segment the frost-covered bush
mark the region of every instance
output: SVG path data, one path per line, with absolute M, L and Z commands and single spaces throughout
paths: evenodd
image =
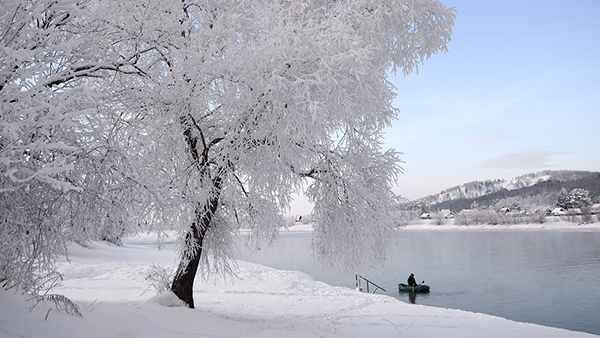
M 82 315 L 79 310 L 78 306 L 69 299 L 63 295 L 55 294 L 46 294 L 40 295 L 34 297 L 33 301 L 37 302 L 34 308 L 39 302 L 53 303 L 56 310 L 59 311 L 63 311 L 71 315 L 75 316 L 82 317 Z M 49 311 L 46 315 L 46 320 L 48 315 Z
M 523 215 L 517 212 L 501 212 L 497 213 L 498 220 L 498 224 L 508 225 L 512 225 L 516 224 L 523 223 Z
M 404 211 L 398 212 L 395 218 L 395 223 L 399 226 L 406 226 L 408 225 L 417 223 L 420 219 L 421 214 L 420 211 L 410 210 L 406 211 Z
M 589 207 L 582 207 L 581 210 L 581 222 L 584 224 L 589 224 L 594 222 L 593 219 L 593 217 L 591 213 L 591 208 Z
M 545 213 L 544 209 L 537 209 L 539 210 L 535 210 L 531 215 L 532 223 L 544 224 L 547 220 L 546 211 Z
M 447 221 L 444 214 L 441 212 L 437 212 L 433 213 L 433 219 L 435 224 L 438 225 L 444 225 L 446 222 Z
M 542 224 L 546 222 L 546 216 L 545 209 L 539 210 L 535 210 L 529 213 L 524 211 L 516 212 L 510 212 L 505 209 L 498 211 L 491 209 L 479 209 L 475 210 L 463 210 L 456 215 L 455 220 L 455 224 L 460 225 L 505 225 L 528 224 L 533 223 Z
M 492 209 L 488 209 L 484 210 L 478 211 L 482 213 L 481 217 L 482 221 L 480 221 L 484 224 L 495 225 L 500 224 L 498 214 Z
M 156 294 L 162 294 L 166 292 L 170 291 L 170 286 L 173 274 L 163 267 L 156 264 L 152 264 L 150 270 L 149 274 L 145 278 L 149 283 L 149 288 L 152 288 Z
M 473 221 L 470 216 L 471 210 L 467 211 L 461 210 L 455 217 L 455 224 L 458 225 L 465 226 L 473 224 Z
M 499 221 L 497 213 L 491 209 L 474 209 L 472 210 L 459 212 L 460 218 L 461 218 L 460 223 L 465 223 L 461 225 L 472 225 L 470 224 L 480 225 L 487 224 L 494 225 L 498 224 Z

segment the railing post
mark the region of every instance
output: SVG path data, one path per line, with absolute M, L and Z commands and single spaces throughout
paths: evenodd
M 356 284 L 358 288 L 362 291 L 363 290 L 359 287 L 361 279 L 366 281 L 367 283 L 367 292 L 371 293 L 370 292 L 370 290 L 369 285 L 372 284 L 376 287 L 374 291 L 372 292 L 374 293 L 379 289 L 383 290 L 385 292 L 387 291 L 383 288 L 360 275 L 356 274 L 355 276 L 356 280 Z

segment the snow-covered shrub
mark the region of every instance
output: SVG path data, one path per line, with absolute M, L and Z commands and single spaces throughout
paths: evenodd
M 419 211 L 407 210 L 409 211 L 402 211 L 398 213 L 395 219 L 395 223 L 399 226 L 405 226 L 419 222 L 420 218 L 420 214 L 421 215 Z
M 498 215 L 493 209 L 487 209 L 485 210 L 481 210 L 482 216 L 482 220 L 483 218 L 482 224 L 496 225 L 499 224 L 499 220 Z
M 458 213 L 455 218 L 455 224 L 464 226 L 471 225 L 473 221 L 472 220 L 469 214 L 472 212 L 470 211 L 465 211 L 463 210 Z
M 581 222 L 584 224 L 588 224 L 593 223 L 593 217 L 591 213 L 591 208 L 589 207 L 582 207 L 581 210 Z
M 42 295 L 34 296 L 33 300 L 37 303 L 33 307 L 37 306 L 40 302 L 49 302 L 53 303 L 56 310 L 59 311 L 63 311 L 71 315 L 82 317 L 82 315 L 79 310 L 78 306 L 74 303 L 68 298 L 63 295 L 57 294 L 46 294 Z
M 438 225 L 444 225 L 446 222 L 447 221 L 444 214 L 441 212 L 435 212 L 433 215 L 433 219 L 435 224 Z
M 170 291 L 171 282 L 172 280 L 173 274 L 163 267 L 157 264 L 152 264 L 150 273 L 148 275 L 145 279 L 150 283 L 149 288 L 151 288 L 158 294 L 162 294 L 166 292 Z
M 547 218 L 546 213 L 543 209 L 540 209 L 533 212 L 531 218 L 532 216 L 532 223 L 544 224 L 547 221 L 546 216 Z
M 508 225 L 512 225 L 522 223 L 522 215 L 516 212 L 502 212 L 498 213 L 499 224 Z
M 491 209 L 474 209 L 469 212 L 465 213 L 465 217 L 467 217 L 470 219 L 468 223 L 470 224 L 481 225 L 486 224 L 495 225 L 499 222 L 497 213 Z

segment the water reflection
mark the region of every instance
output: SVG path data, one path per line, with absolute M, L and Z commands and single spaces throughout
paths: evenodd
M 412 304 L 418 304 L 417 302 L 417 298 L 418 296 L 421 300 L 425 300 L 427 299 L 429 294 L 427 293 L 422 293 L 411 291 L 410 292 L 404 291 L 399 291 L 399 297 L 402 301 L 403 300 L 407 298 L 404 298 L 408 296 L 408 302 Z
M 415 292 L 408 292 L 409 296 L 408 295 L 409 299 L 409 302 L 413 304 L 416 304 L 417 293 Z

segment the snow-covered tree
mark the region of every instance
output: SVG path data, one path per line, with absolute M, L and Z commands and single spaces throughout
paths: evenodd
M 46 280 L 55 278 L 52 267 L 54 257 L 65 250 L 65 240 L 72 239 L 80 241 L 102 238 L 116 242 L 127 228 L 124 221 L 127 198 L 122 192 L 132 186 L 118 164 L 123 159 L 119 155 L 121 141 L 115 139 L 115 124 L 96 110 L 98 102 L 90 82 L 109 73 L 135 73 L 136 69 L 127 69 L 131 62 L 99 50 L 94 43 L 96 37 L 102 38 L 101 32 L 82 30 L 80 24 L 90 17 L 86 1 L 80 2 L 65 0 L 23 0 L 19 1 L 1 1 L 0 6 L 0 216 L 0 281 L 4 287 L 17 287 L 32 291 L 42 287 Z M 99 61 L 98 55 L 104 55 L 103 61 Z
M 575 188 L 568 192 L 564 187 L 559 193 L 556 204 L 559 207 L 567 209 L 587 207 L 591 205 L 592 201 L 589 195 L 589 191 L 581 188 Z
M 282 220 L 278 215 L 289 207 L 292 194 L 307 185 L 306 193 L 315 206 L 313 247 L 316 257 L 329 265 L 351 269 L 383 260 L 394 238 L 393 214 L 397 205 L 391 186 L 399 172 L 399 152 L 381 149 L 382 130 L 398 115 L 392 104 L 393 87 L 387 78 L 388 71 L 409 73 L 430 56 L 447 48 L 455 12 L 435 0 L 387 1 L 169 1 L 152 0 L 143 2 L 92 0 L 88 2 L 26 0 L 2 3 L 2 69 L 0 87 L 2 106 L 0 157 L 3 210 L 21 210 L 31 198 L 40 209 L 36 213 L 25 209 L 28 224 L 49 224 L 37 227 L 45 237 L 54 232 L 52 248 L 60 248 L 68 228 L 74 228 L 72 238 L 88 238 L 84 232 L 115 241 L 131 227 L 131 213 L 139 215 L 138 221 L 182 229 L 181 259 L 171 289 L 192 308 L 193 280 L 199 268 L 202 273 L 229 271 L 232 235 L 238 227 L 250 228 L 249 244 L 256 246 L 274 239 Z M 16 212 L 2 218 L 13 234 L 28 232 L 15 225 Z M 40 242 L 36 238 L 26 244 L 35 251 Z M 11 267 L 2 266 L 4 280 Z
M 391 185 L 400 171 L 398 152 L 381 150 L 381 132 L 395 117 L 398 111 L 391 105 L 394 94 L 386 73 L 399 69 L 408 74 L 433 53 L 445 50 L 455 14 L 436 0 L 402 2 L 368 1 L 335 2 L 331 1 L 227 2 L 150 2 L 145 5 L 123 4 L 113 10 L 120 12 L 118 27 L 134 22 L 140 29 L 122 30 L 130 41 L 156 52 L 148 55 L 145 82 L 136 89 L 143 99 L 138 107 L 139 115 L 154 122 L 148 145 L 154 147 L 156 156 L 148 166 L 156 165 L 157 181 L 181 198 L 182 220 L 187 216 L 190 225 L 184 236 L 181 260 L 171 289 L 192 308 L 192 288 L 197 269 L 208 271 L 215 267 L 228 267 L 225 259 L 233 221 L 251 230 L 252 245 L 273 239 L 282 221 L 277 213 L 288 208 L 292 193 L 308 183 L 306 193 L 314 204 L 315 233 L 313 239 L 314 256 L 328 264 L 349 268 L 383 260 L 394 233 L 392 214 L 396 205 Z M 155 32 L 143 30 L 153 22 L 162 24 Z M 140 31 L 144 42 L 130 34 Z
M 187 226 L 183 234 L 182 256 L 171 289 L 190 306 L 194 306 L 192 288 L 196 272 L 228 272 L 233 231 L 240 226 L 250 229 L 249 244 L 253 246 L 273 240 L 283 221 L 278 215 L 289 206 L 292 194 L 308 183 L 306 193 L 314 206 L 315 232 L 312 246 L 318 259 L 331 265 L 350 269 L 383 260 L 395 234 L 392 218 L 397 203 L 390 187 L 399 171 L 399 154 L 393 150 L 383 151 L 380 144 L 382 131 L 398 113 L 391 104 L 394 94 L 386 73 L 399 69 L 408 74 L 433 53 L 445 50 L 455 14 L 436 1 L 395 3 L 364 1 L 339 2 L 323 1 L 235 2 L 151 1 L 144 4 L 124 2 L 101 8 L 110 30 L 111 43 L 126 51 L 146 51 L 137 62 L 144 75 L 135 78 L 123 76 L 109 85 L 120 93 L 118 103 L 104 108 L 128 112 L 144 129 L 139 135 L 146 147 L 135 162 L 148 173 L 164 195 L 177 202 L 178 211 L 166 214 L 167 223 Z
M 427 200 L 425 199 L 420 199 L 413 201 L 409 202 L 406 208 L 411 211 L 415 211 L 419 213 L 419 215 L 427 212 L 430 206 Z
M 557 199 L 556 206 L 567 209 L 570 202 L 569 194 L 566 188 L 562 188 L 559 193 L 557 197 Z
M 73 47 L 70 33 L 63 29 L 79 15 L 82 8 L 73 3 L 66 5 L 53 1 L 3 1 L 0 5 L 0 203 L 0 256 L 0 280 L 4 286 L 16 286 L 33 290 L 43 283 L 40 276 L 34 276 L 34 271 L 47 271 L 54 257 L 64 245 L 61 228 L 63 220 L 57 216 L 57 201 L 70 192 L 78 190 L 76 186 L 63 178 L 72 167 L 72 159 L 77 156 L 78 148 L 65 141 L 72 136 L 73 118 L 89 106 L 89 97 L 83 87 L 69 87 L 65 76 L 60 76 L 69 65 L 70 52 Z

